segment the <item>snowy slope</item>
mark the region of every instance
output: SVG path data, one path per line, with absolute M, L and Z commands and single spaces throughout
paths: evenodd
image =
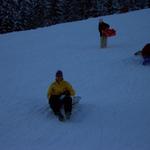
M 117 30 L 117 36 L 109 39 L 108 48 L 104 49 L 100 49 L 99 42 L 99 35 L 97 27 L 99 18 L 90 19 L 83 21 L 62 24 L 41 29 L 0 35 L 0 128 L 0 149 L 5 150 L 39 150 L 43 149 L 48 150 L 132 150 L 150 150 L 150 108 L 149 110 L 150 102 L 150 66 L 145 66 L 141 65 L 142 59 L 133 55 L 135 51 L 141 49 L 146 43 L 150 42 L 150 9 L 146 9 L 123 14 L 106 16 L 102 18 Z M 58 121 L 48 108 L 46 96 L 48 86 L 54 79 L 55 72 L 59 69 L 63 70 L 64 74 L 64 78 L 72 84 L 76 90 L 77 94 L 82 96 L 82 101 L 75 109 L 71 120 L 64 123 Z

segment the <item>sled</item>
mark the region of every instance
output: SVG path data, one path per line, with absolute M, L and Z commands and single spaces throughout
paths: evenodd
M 115 36 L 116 34 L 116 33 L 115 29 L 111 28 L 107 28 L 109 29 L 105 29 L 103 32 L 103 35 L 107 37 Z
M 79 103 L 80 99 L 81 101 L 81 96 L 73 96 L 72 99 L 72 105 L 74 105 L 78 103 Z

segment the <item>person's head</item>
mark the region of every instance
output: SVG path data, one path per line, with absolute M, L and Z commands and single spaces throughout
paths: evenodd
M 56 81 L 59 82 L 63 80 L 63 72 L 60 70 L 59 69 L 56 73 Z

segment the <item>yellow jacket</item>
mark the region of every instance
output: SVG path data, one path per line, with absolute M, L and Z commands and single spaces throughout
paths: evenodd
M 49 86 L 47 95 L 48 99 L 49 99 L 51 95 L 59 95 L 66 91 L 66 90 L 69 91 L 71 96 L 74 96 L 75 95 L 75 91 L 74 90 L 70 84 L 71 83 L 66 82 L 68 81 L 63 80 L 59 83 L 55 81 Z

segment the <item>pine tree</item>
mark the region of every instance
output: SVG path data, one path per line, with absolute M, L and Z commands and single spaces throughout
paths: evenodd
M 34 7 L 34 20 L 35 26 L 39 26 L 37 27 L 42 26 L 44 26 L 44 18 L 45 20 L 44 15 L 44 7 L 45 9 L 44 4 L 42 0 L 37 0 L 37 2 Z
M 61 10 L 59 6 L 60 2 L 59 0 L 51 0 L 51 4 L 50 13 L 50 19 L 53 25 L 54 24 L 59 23 L 59 21 L 61 14 Z
M 22 25 L 23 28 L 26 29 L 34 28 L 35 25 L 33 21 L 34 21 L 34 3 L 31 2 L 33 1 L 20 1 L 19 4 L 20 9 L 20 13 Z
M 0 0 L 0 33 L 23 30 L 34 28 L 42 26 L 45 26 L 58 23 L 79 20 L 87 18 L 117 13 L 122 12 L 126 12 L 132 10 L 144 8 L 149 8 L 150 6 L 150 0 L 96 0 L 78 0 L 80 1 L 74 0 Z
M 1 25 L 0 29 L 2 30 L 2 33 L 14 31 L 12 30 L 15 30 L 15 17 L 14 15 L 16 11 L 15 3 L 14 1 L 6 0 L 2 0 L 1 3 L 1 9 L 0 13 L 1 12 L 0 16 L 1 20 L 0 18 Z

